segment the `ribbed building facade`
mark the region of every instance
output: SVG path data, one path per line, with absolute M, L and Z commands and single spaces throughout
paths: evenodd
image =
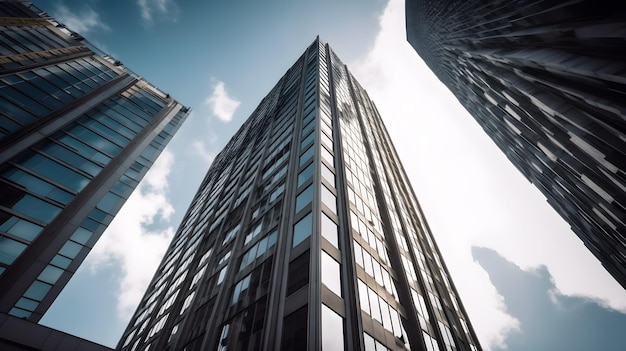
M 626 6 L 621 2 L 601 3 L 590 1 L 434 1 L 406 0 L 407 37 L 410 43 L 438 77 L 451 91 L 526 178 L 537 186 L 557 212 L 569 223 L 572 229 L 612 275 L 626 288 Z
M 377 110 L 365 91 L 326 44 L 316 39 L 263 100 L 211 165 L 146 293 L 117 346 L 121 350 L 419 350 L 480 350 L 479 344 Z
M 189 110 L 116 61 L 94 48 L 78 34 L 71 31 L 27 1 L 0 1 L 0 312 L 37 323 L 76 270 L 114 216 L 187 116 Z

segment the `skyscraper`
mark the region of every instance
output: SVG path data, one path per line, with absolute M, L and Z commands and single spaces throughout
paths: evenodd
M 118 345 L 123 350 L 308 350 L 479 350 L 479 344 L 377 110 L 365 91 L 329 47 L 317 39 L 278 82 L 213 162 L 179 227 L 166 254 Z
M 76 270 L 114 216 L 187 116 L 189 110 L 113 59 L 93 47 L 78 34 L 71 31 L 27 1 L 0 1 L 0 312 L 37 323 Z
M 436 1 L 406 0 L 407 39 L 422 58 L 525 177 L 539 189 L 558 213 L 569 223 L 572 229 L 622 286 L 626 288 L 626 59 L 624 53 L 626 34 L 626 8 L 619 2 L 599 5 L 590 1 Z

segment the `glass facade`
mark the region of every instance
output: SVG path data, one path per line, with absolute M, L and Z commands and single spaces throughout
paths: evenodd
M 626 61 L 622 52 L 624 45 L 625 7 L 620 3 L 597 6 L 589 1 L 558 2 L 545 0 L 526 2 L 522 8 L 512 1 L 462 1 L 454 0 L 440 1 L 406 0 L 407 39 L 438 77 L 452 92 L 521 173 L 543 193 L 549 203 L 569 224 L 585 245 L 622 286 L 626 288 L 626 165 L 626 79 Z
M 0 312 L 37 322 L 88 253 L 117 212 L 187 116 L 188 109 L 97 50 L 75 33 L 69 31 L 27 2 L 0 2 L 0 282 Z
M 118 349 L 132 351 L 152 349 L 199 350 L 480 350 L 479 345 L 377 111 L 367 94 L 328 46 L 317 39 L 278 82 L 211 165 L 146 293 L 118 345 Z

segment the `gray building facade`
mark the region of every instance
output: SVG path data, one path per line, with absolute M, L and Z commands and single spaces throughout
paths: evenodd
M 119 350 L 406 350 L 481 350 L 480 346 L 378 112 L 368 95 L 328 45 L 316 39 L 278 82 L 213 162 L 179 227 L 166 254 L 118 345 Z
M 37 323 L 76 270 L 102 233 L 189 113 L 188 109 L 110 57 L 99 51 L 78 34 L 73 32 L 28 1 L 0 1 L 0 313 Z
M 619 2 L 601 4 L 590 1 L 436 1 L 406 0 L 406 24 L 408 41 L 443 83 L 447 86 L 520 172 L 544 194 L 550 204 L 570 225 L 572 229 L 622 286 L 626 288 L 626 57 L 626 6 Z

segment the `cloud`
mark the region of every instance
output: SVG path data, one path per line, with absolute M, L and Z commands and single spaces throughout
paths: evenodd
M 585 296 L 614 309 L 626 310 L 626 293 L 606 272 L 565 223 L 547 203 L 544 196 L 521 175 L 444 85 L 438 80 L 405 39 L 404 0 L 390 0 L 380 18 L 380 32 L 368 54 L 360 60 L 348 64 L 351 70 L 376 104 L 414 189 L 482 346 L 486 350 L 502 347 L 509 336 L 518 332 L 520 321 L 505 308 L 504 298 L 494 286 L 485 271 L 472 259 L 471 246 L 483 246 L 495 249 L 508 259 L 522 267 L 546 265 L 554 277 L 555 293 L 567 296 Z
M 223 81 L 218 81 L 213 83 L 213 91 L 211 95 L 205 99 L 205 103 L 209 105 L 211 109 L 211 112 L 221 120 L 227 122 L 231 120 L 234 113 L 240 104 L 240 101 L 234 99 L 229 96 L 225 89 L 225 85 Z
M 177 22 L 180 12 L 178 5 L 174 0 L 137 0 L 137 3 L 140 9 L 141 16 L 145 23 L 149 25 L 153 24 L 156 21 L 162 21 Z
M 626 340 L 623 329 L 626 324 L 626 314 L 605 308 L 596 301 L 587 298 L 566 296 L 558 292 L 551 275 L 546 266 L 533 267 L 524 270 L 504 258 L 492 249 L 474 247 L 472 251 L 474 259 L 488 272 L 490 279 L 503 296 L 506 310 L 519 320 L 519 329 L 506 337 L 505 345 L 495 348 L 510 351 L 535 350 L 621 350 Z
M 208 150 L 208 149 L 204 141 L 198 140 L 194 140 L 192 143 L 193 150 L 205 161 L 209 164 L 212 163 L 212 162 L 217 154 L 217 152 L 213 150 Z
M 101 20 L 98 13 L 88 6 L 84 6 L 80 12 L 76 13 L 73 12 L 63 4 L 59 2 L 54 11 L 54 17 L 70 29 L 80 34 L 84 34 L 96 29 L 100 29 L 108 32 L 111 28 Z
M 171 226 L 159 225 L 159 229 L 151 229 L 156 224 L 167 223 L 174 210 L 166 195 L 168 188 L 168 177 L 174 162 L 173 154 L 166 149 L 162 153 L 102 236 L 87 258 L 86 263 L 92 270 L 96 271 L 103 265 L 117 264 L 121 266 L 122 274 L 117 291 L 118 291 L 117 311 L 120 318 L 126 320 L 131 316 L 144 293 L 174 234 L 174 230 Z

